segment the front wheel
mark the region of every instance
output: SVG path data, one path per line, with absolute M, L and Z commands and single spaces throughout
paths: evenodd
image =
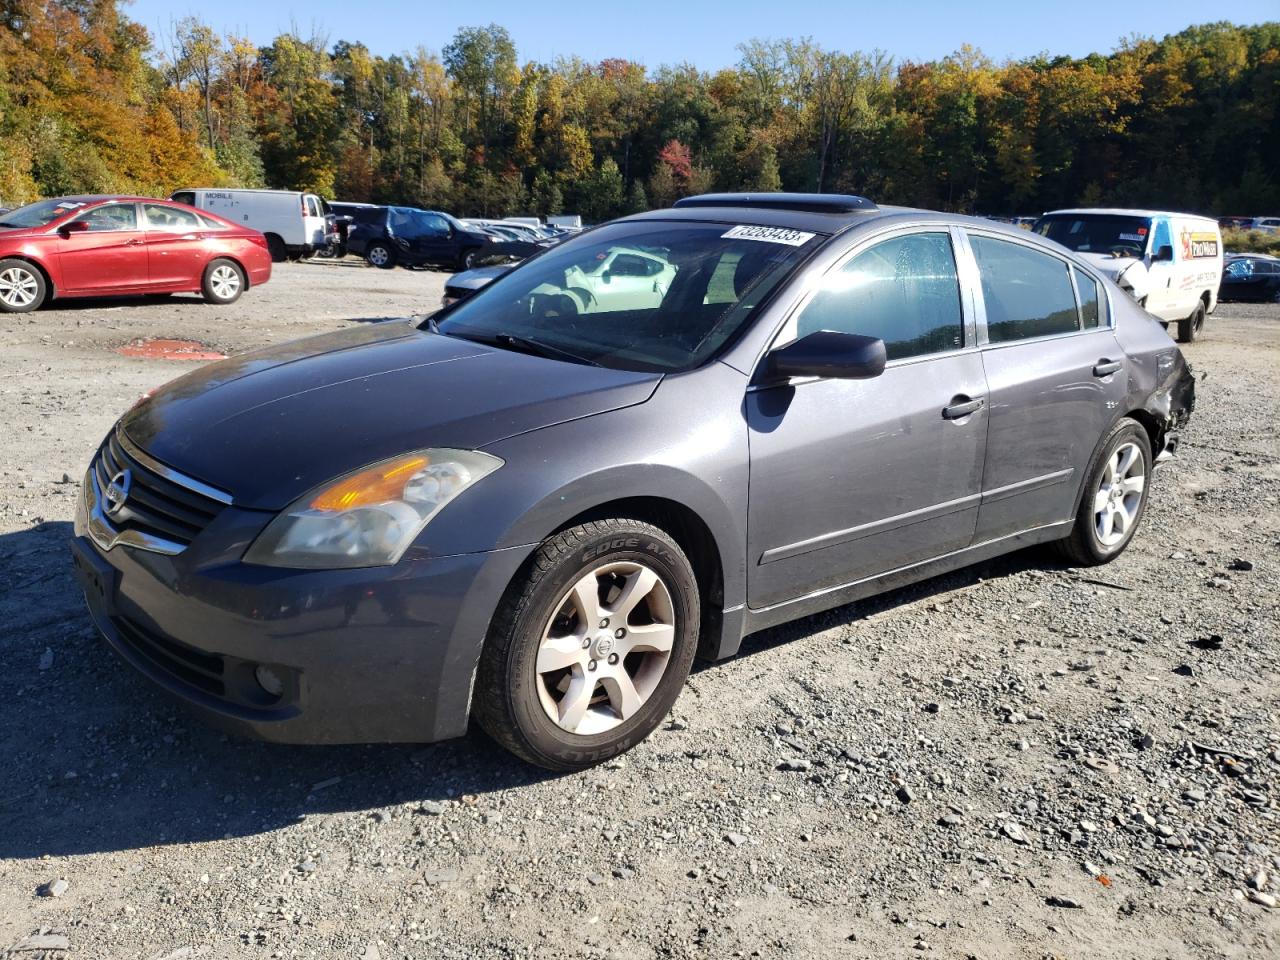
M 1124 417 L 1113 427 L 1090 466 L 1080 504 L 1071 534 L 1057 544 L 1060 553 L 1067 561 L 1080 566 L 1100 565 L 1111 561 L 1129 545 L 1145 511 L 1153 461 L 1150 440 L 1145 429 L 1135 421 Z
M 1202 332 L 1206 317 L 1206 309 L 1202 300 L 1191 315 L 1178 321 L 1178 341 L 1186 343 L 1194 341 Z
M 473 248 L 464 251 L 460 256 L 457 263 L 457 268 L 460 272 L 472 269 L 476 265 L 477 249 Z
M 47 286 L 42 272 L 27 261 L 16 259 L 0 260 L 0 312 L 21 313 L 35 310 L 42 304 L 47 294 Z
M 688 675 L 696 648 L 699 618 L 699 593 L 693 570 L 679 546 L 660 528 L 631 519 L 611 519 L 577 525 L 544 542 L 497 609 L 478 664 L 473 712 L 491 738 L 529 763 L 561 771 L 584 769 L 626 751 L 646 737 L 670 711 Z
M 205 271 L 202 283 L 202 292 L 206 302 L 223 305 L 232 303 L 240 297 L 245 287 L 245 277 L 239 266 L 232 261 L 225 259 L 217 259 L 210 263 Z
M 373 243 L 366 249 L 366 260 L 372 266 L 383 269 L 389 269 L 395 266 L 395 256 L 390 247 L 381 243 Z

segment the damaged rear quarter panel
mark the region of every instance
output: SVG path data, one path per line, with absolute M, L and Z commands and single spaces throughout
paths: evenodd
M 1113 296 L 1112 301 L 1116 315 L 1115 336 L 1129 359 L 1129 409 L 1142 411 L 1148 415 L 1156 433 L 1154 447 L 1156 453 L 1176 442 L 1177 435 L 1190 418 L 1195 402 L 1195 381 L 1191 368 L 1177 344 L 1171 339 L 1163 324 L 1127 298 Z

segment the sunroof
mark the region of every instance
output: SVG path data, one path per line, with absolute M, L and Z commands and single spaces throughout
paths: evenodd
M 696 195 L 683 198 L 675 202 L 674 206 L 678 208 L 699 207 L 749 207 L 823 213 L 846 213 L 875 211 L 879 209 L 873 201 L 857 195 L 777 192 L 755 193 L 715 193 Z

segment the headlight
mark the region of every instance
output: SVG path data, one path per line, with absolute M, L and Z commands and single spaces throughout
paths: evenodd
M 245 554 L 245 563 L 294 568 L 350 568 L 395 564 L 432 517 L 456 496 L 503 464 L 503 460 L 483 452 L 447 449 L 426 449 L 387 460 L 341 477 L 305 495 L 271 521 Z

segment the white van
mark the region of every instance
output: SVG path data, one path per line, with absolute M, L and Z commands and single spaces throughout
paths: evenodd
M 296 191 L 255 189 L 211 188 L 192 188 L 178 191 L 171 196 L 171 200 L 209 211 L 237 223 L 244 224 L 265 234 L 273 262 L 308 256 L 329 246 L 336 238 L 325 202 L 314 194 Z
M 1214 219 L 1183 213 L 1121 209 L 1077 209 L 1048 212 L 1037 221 L 1034 230 L 1076 252 L 1133 296 L 1150 313 L 1167 324 L 1176 322 L 1179 341 L 1193 341 L 1202 331 L 1206 317 L 1216 309 L 1223 266 L 1223 248 L 1219 225 Z

